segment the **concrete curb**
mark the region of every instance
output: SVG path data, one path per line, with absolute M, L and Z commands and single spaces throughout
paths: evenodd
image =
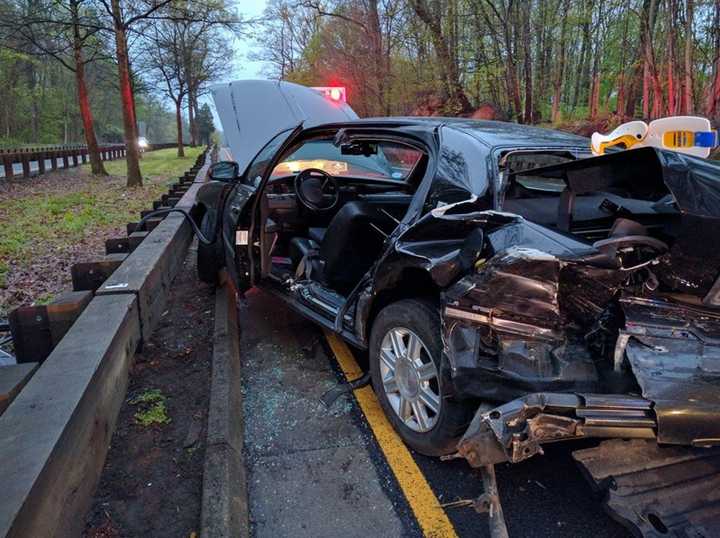
M 249 520 L 246 477 L 243 452 L 243 427 L 238 324 L 235 295 L 227 283 L 217 288 L 216 295 L 211 387 L 203 481 L 201 524 L 200 538 L 249 537 Z
M 127 386 L 129 366 L 140 338 L 140 327 L 136 297 L 131 295 L 94 298 L 67 334 L 0 418 L 0 483 L 4 487 L 0 504 L 0 536 L 24 537 L 75 536 L 81 533 L 84 523 L 84 516 L 97 483 Z
M 115 293 L 104 293 L 101 288 L 19 394 L 0 417 L 0 483 L 3 489 L 0 499 L 0 536 L 25 537 L 80 536 L 84 525 L 84 519 L 100 476 L 120 408 L 125 397 L 132 358 L 139 344 L 149 337 L 161 314 L 170 284 L 180 267 L 192 238 L 191 226 L 179 215 L 170 215 L 162 221 L 122 263 L 104 285 L 122 280 Z M 189 189 L 177 205 L 188 208 L 192 207 L 197 189 Z M 196 175 L 195 181 L 204 179 L 208 163 Z

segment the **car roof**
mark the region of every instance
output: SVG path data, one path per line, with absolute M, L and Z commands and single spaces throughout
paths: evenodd
M 588 138 L 562 131 L 508 122 L 485 120 L 478 120 L 463 118 L 404 116 L 395 117 L 380 117 L 359 119 L 346 123 L 348 127 L 357 126 L 401 127 L 411 125 L 419 127 L 425 127 L 430 130 L 440 126 L 445 126 L 466 133 L 491 148 L 500 147 L 558 147 L 589 147 L 590 142 Z

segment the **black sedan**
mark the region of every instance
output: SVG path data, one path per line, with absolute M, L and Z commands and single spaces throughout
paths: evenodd
M 260 285 L 311 320 L 369 352 L 371 381 L 384 411 L 405 442 L 423 454 L 438 456 L 458 451 L 473 465 L 522 460 L 540 452 L 542 443 L 585 437 L 655 438 L 660 443 L 706 446 L 720 443 L 720 244 L 720 165 L 647 147 L 591 158 L 587 139 L 564 133 L 506 123 L 437 118 L 381 118 L 293 128 L 274 137 L 245 165 L 222 161 L 211 166 L 210 180 L 200 191 L 193 215 L 207 240 L 197 251 L 200 278 L 213 283 L 224 265 L 239 291 Z

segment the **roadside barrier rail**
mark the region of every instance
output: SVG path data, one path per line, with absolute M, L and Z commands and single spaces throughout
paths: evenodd
M 49 171 L 74 167 L 89 162 L 89 152 L 86 145 L 61 145 L 24 148 L 0 149 L 0 161 L 4 175 L 4 179 L 10 179 L 16 177 L 28 178 L 34 175 L 41 175 Z M 126 152 L 126 144 L 103 144 L 99 146 L 101 161 L 109 161 L 124 157 Z M 177 143 L 153 143 L 147 151 L 177 147 Z M 17 174 L 15 169 L 16 165 L 20 165 L 21 170 Z M 33 168 L 33 163 L 37 164 Z

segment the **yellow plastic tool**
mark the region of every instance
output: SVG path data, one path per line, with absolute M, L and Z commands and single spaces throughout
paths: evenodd
M 672 150 L 699 157 L 707 158 L 713 148 L 718 145 L 718 135 L 717 131 L 712 130 L 710 122 L 706 118 L 690 116 L 675 116 L 652 121 L 649 125 L 642 121 L 633 121 L 621 125 L 607 135 L 595 132 L 591 137 L 591 149 L 595 155 L 603 155 L 608 148 L 622 146 L 626 149 L 645 147 L 655 147 Z

